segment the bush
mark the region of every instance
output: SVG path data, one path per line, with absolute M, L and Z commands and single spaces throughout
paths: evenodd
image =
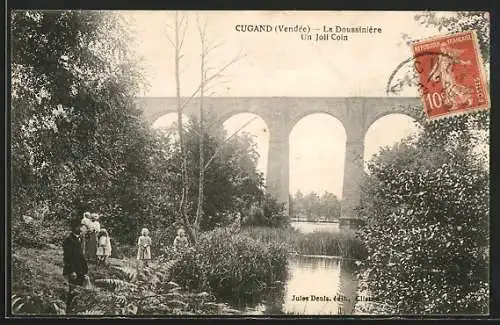
M 89 274 L 93 285 L 89 288 L 77 288 L 75 297 L 72 304 L 72 313 L 80 315 L 108 315 L 183 314 L 187 315 L 206 314 L 233 314 L 240 311 L 230 309 L 226 304 L 216 303 L 214 297 L 206 292 L 186 292 L 175 283 L 170 281 L 170 272 L 173 264 L 172 261 L 164 263 L 152 263 L 150 267 L 138 269 L 124 265 L 107 265 L 98 267 L 94 264 L 89 264 Z M 62 251 L 54 249 L 46 249 L 20 248 L 12 257 L 12 302 L 11 307 L 14 315 L 65 315 L 67 292 L 68 287 L 66 281 L 62 275 Z
M 112 249 L 111 253 L 111 257 L 119 259 L 136 259 L 137 253 L 137 247 L 133 245 L 122 244 L 118 242 L 112 237 L 110 238 L 111 242 Z
M 47 244 L 53 244 L 59 246 L 63 243 L 64 237 L 67 233 L 69 222 L 63 218 L 56 218 L 50 215 L 50 212 L 46 204 L 40 204 L 35 207 L 29 209 L 25 215 L 21 216 L 18 215 L 11 218 L 12 221 L 11 226 L 12 242 L 13 246 L 17 246 L 37 248 L 42 248 L 47 246 Z
M 184 254 L 172 272 L 173 281 L 191 285 L 193 289 L 208 288 L 217 298 L 237 304 L 244 304 L 262 293 L 274 282 L 285 278 L 287 265 L 287 249 L 283 244 L 275 243 L 261 243 L 245 235 L 230 233 L 226 228 L 218 228 L 201 236 L 195 248 L 195 252 Z
M 176 235 L 176 229 L 175 225 L 168 226 L 155 228 L 150 232 L 150 236 L 152 239 L 151 253 L 153 259 L 160 256 L 165 255 L 172 255 L 172 247 L 174 239 Z
M 488 313 L 488 224 L 489 176 L 486 170 L 474 167 L 464 159 L 458 159 L 445 152 L 433 153 L 432 146 L 402 144 L 383 153 L 373 161 L 363 187 L 363 214 L 366 224 L 361 229 L 359 235 L 362 242 L 366 243 L 369 255 L 362 267 L 371 291 L 378 301 L 390 304 L 398 313 L 413 314 Z
M 105 273 L 95 281 L 95 287 L 79 296 L 75 306 L 79 314 L 85 313 L 115 315 L 147 315 L 170 314 L 188 315 L 207 314 L 232 314 L 239 311 L 228 308 L 226 304 L 217 304 L 214 297 L 206 292 L 186 292 L 177 283 L 169 281 L 173 262 L 152 265 L 139 271 L 135 268 L 111 266 L 107 268 L 108 278 Z
M 171 270 L 172 276 L 173 281 L 177 283 L 186 289 L 198 291 L 208 290 L 206 278 L 207 273 L 204 269 L 204 261 L 199 253 L 193 250 L 189 250 L 188 252 L 184 253 L 180 259 L 176 261 Z
M 351 258 L 361 260 L 366 258 L 366 249 L 361 241 L 357 240 L 352 234 L 339 232 L 335 233 L 324 231 L 316 231 L 312 233 L 302 234 L 295 237 L 293 241 L 293 246 L 296 252 L 307 255 L 315 255 L 338 256 L 346 258 Z
M 261 204 L 251 206 L 247 214 L 242 220 L 242 224 L 246 226 L 256 226 L 279 227 L 283 227 L 289 225 L 290 221 L 289 217 L 285 213 L 285 208 L 284 204 L 277 201 L 274 197 L 269 194 L 266 194 Z

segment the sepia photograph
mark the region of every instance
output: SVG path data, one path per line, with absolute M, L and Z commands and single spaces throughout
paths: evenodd
M 10 210 L 8 215 L 11 265 L 8 281 L 11 317 L 67 317 L 290 316 L 489 316 L 490 184 L 490 14 L 485 11 L 247 11 L 89 10 L 12 10 L 8 13 L 9 55 Z

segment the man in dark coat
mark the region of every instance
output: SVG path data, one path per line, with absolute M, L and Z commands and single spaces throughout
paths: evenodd
M 88 265 L 83 253 L 81 235 L 85 230 L 85 226 L 81 224 L 81 219 L 74 219 L 71 223 L 71 232 L 65 240 L 63 245 L 64 253 L 63 261 L 64 259 L 63 275 L 67 277 L 69 285 L 68 296 L 66 306 L 66 313 L 71 312 L 71 304 L 75 294 L 75 290 L 76 286 L 83 285 L 86 276 L 88 272 Z

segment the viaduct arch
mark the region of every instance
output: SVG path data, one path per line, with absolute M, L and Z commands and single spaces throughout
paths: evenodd
M 423 109 L 419 98 L 407 97 L 205 97 L 204 102 L 205 109 L 215 115 L 221 127 L 225 120 L 238 113 L 252 113 L 261 117 L 267 125 L 270 132 L 267 174 L 267 189 L 281 201 L 288 205 L 289 195 L 289 135 L 293 127 L 301 118 L 314 113 L 327 113 L 338 119 L 343 124 L 347 136 L 340 226 L 350 228 L 356 227 L 356 214 L 355 207 L 359 204 L 360 194 L 360 182 L 363 169 L 364 140 L 366 132 L 373 122 L 386 115 L 396 113 L 404 114 L 414 118 L 418 118 Z M 138 106 L 143 112 L 143 116 L 151 126 L 161 115 L 176 112 L 176 97 L 143 97 L 137 99 Z M 189 115 L 198 115 L 199 98 L 193 98 L 184 108 L 184 114 Z

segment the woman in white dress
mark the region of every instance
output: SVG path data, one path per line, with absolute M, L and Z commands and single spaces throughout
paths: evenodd
M 91 213 L 90 218 L 91 221 L 89 225 L 89 237 L 87 238 L 86 247 L 86 256 L 88 261 L 92 262 L 96 261 L 97 255 L 97 240 L 98 240 L 97 236 L 100 230 L 99 215 L 98 213 Z

